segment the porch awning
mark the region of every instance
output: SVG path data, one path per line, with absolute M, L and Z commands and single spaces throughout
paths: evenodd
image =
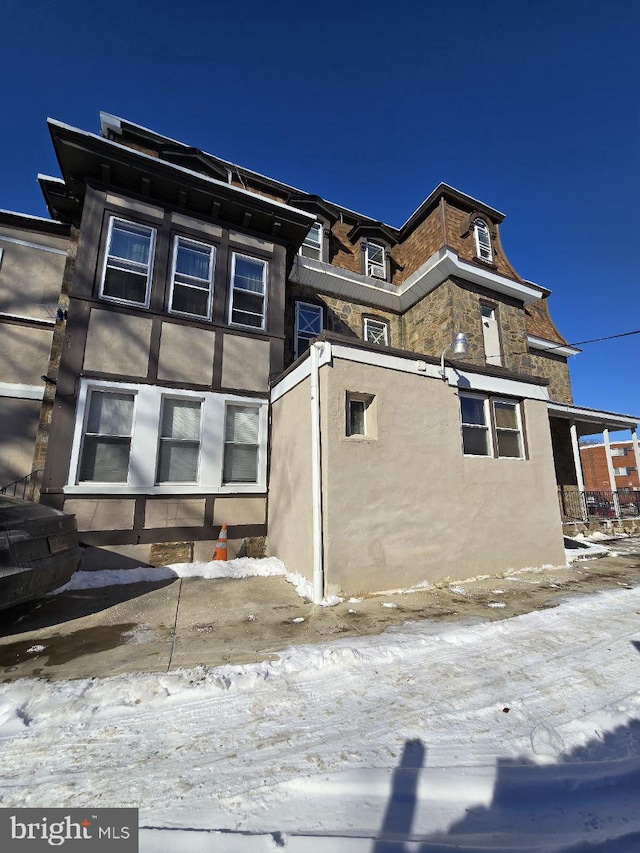
M 598 410 L 551 401 L 548 405 L 548 411 L 551 416 L 567 419 L 575 422 L 579 436 L 585 436 L 602 432 L 605 428 L 611 431 L 624 430 L 635 430 L 640 422 L 640 417 L 618 413 Z

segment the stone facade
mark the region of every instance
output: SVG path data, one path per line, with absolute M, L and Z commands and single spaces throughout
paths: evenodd
M 569 371 L 567 360 L 560 356 L 531 350 L 530 356 L 533 372 L 537 375 L 549 379 L 550 383 L 548 389 L 551 400 L 566 403 L 572 403 L 573 401 Z
M 473 262 L 477 262 L 490 268 L 494 268 L 499 274 L 519 280 L 519 277 L 507 259 L 502 249 L 499 234 L 499 225 L 483 214 L 478 214 L 486 223 L 490 229 L 493 259 L 491 263 L 477 260 L 475 241 L 472 225 L 473 211 L 464 210 L 445 201 L 445 222 L 446 244 L 460 255 L 462 259 Z

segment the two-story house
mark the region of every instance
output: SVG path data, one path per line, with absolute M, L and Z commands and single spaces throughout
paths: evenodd
M 155 564 L 191 558 L 208 559 L 221 524 L 226 521 L 232 541 L 266 536 L 267 550 L 313 581 L 316 601 L 332 591 L 364 592 L 520 567 L 564 562 L 558 495 L 580 487 L 574 470 L 578 437 L 597 423 L 635 425 L 635 419 L 573 407 L 567 360 L 578 351 L 566 343 L 549 318 L 547 289 L 517 275 L 499 240 L 503 213 L 441 183 L 399 229 L 104 113 L 99 136 L 50 120 L 49 127 L 63 178 L 39 177 L 51 217 L 68 224 L 70 244 L 64 273 L 66 312 L 47 372 L 51 394 L 41 413 L 34 467 L 41 468 L 40 500 L 76 514 L 84 542 Z

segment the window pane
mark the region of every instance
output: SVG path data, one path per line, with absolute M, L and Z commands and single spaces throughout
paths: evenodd
M 85 436 L 79 480 L 84 481 L 127 483 L 130 449 L 130 439 L 109 437 L 91 436 Z
M 199 444 L 194 442 L 174 441 L 162 439 L 160 445 L 160 451 L 158 467 L 158 482 L 196 482 L 199 456 Z
M 362 400 L 349 400 L 349 435 L 365 435 L 365 402 Z
M 95 391 L 91 393 L 89 415 L 87 425 L 87 432 L 96 434 L 122 436 L 130 437 L 133 417 L 134 399 L 134 394 L 108 393 Z
M 264 300 L 263 296 L 258 294 L 238 290 L 234 292 L 234 309 L 243 312 L 248 312 L 258 314 L 261 319 L 262 316 Z
M 176 273 L 207 280 L 210 278 L 210 271 L 211 249 L 208 247 L 195 245 L 179 238 L 176 262 Z
M 172 310 L 193 315 L 200 317 L 208 317 L 209 313 L 209 292 L 198 288 L 181 286 L 177 282 L 174 286 L 172 301 Z
M 298 304 L 298 333 L 304 333 L 312 336 L 316 336 L 320 334 L 322 330 L 322 309 L 319 307 L 314 307 Z
M 227 409 L 225 439 L 228 442 L 248 444 L 258 444 L 259 420 L 259 411 L 256 407 L 230 406 Z
M 116 299 L 121 299 L 137 303 L 144 305 L 146 300 L 147 284 L 147 273 L 140 273 L 114 268 L 108 266 L 105 272 L 105 277 L 103 287 L 103 295 Z
M 515 404 L 511 404 L 499 402 L 494 402 L 494 408 L 496 427 L 499 428 L 518 429 L 516 410 Z
M 250 445 L 243 445 L 229 444 L 225 446 L 224 461 L 224 470 L 223 479 L 225 483 L 253 482 L 257 482 L 257 470 L 258 448 Z
M 384 264 L 384 251 L 383 247 L 374 244 L 368 243 L 367 246 L 367 259 L 370 263 L 374 263 L 382 265 Z
M 484 401 L 476 398 L 461 396 L 460 401 L 463 423 L 468 424 L 486 425 Z
M 165 398 L 162 415 L 162 437 L 189 440 L 199 440 L 200 428 L 201 401 L 194 401 L 174 400 Z
M 380 345 L 387 345 L 388 338 L 387 329 L 387 324 L 377 321 L 366 319 L 365 322 L 365 340 L 372 343 Z
M 234 287 L 262 294 L 264 293 L 264 266 L 261 262 L 247 258 L 236 256 L 235 261 Z
M 141 264 L 148 265 L 150 250 L 152 229 L 132 223 L 114 222 L 112 228 L 111 241 L 109 255 L 129 260 Z
M 488 443 L 488 432 L 485 428 L 469 427 L 463 426 L 462 430 L 463 440 L 463 449 L 465 454 L 489 456 Z
M 518 432 L 497 430 L 498 457 L 513 457 L 518 458 L 521 456 L 520 447 L 520 436 Z

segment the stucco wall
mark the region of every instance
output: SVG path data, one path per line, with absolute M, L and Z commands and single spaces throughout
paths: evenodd
M 565 563 L 558 508 L 546 404 L 536 401 L 524 401 L 529 458 L 523 460 L 463 457 L 457 391 L 440 381 L 334 359 L 333 366 L 321 368 L 323 439 L 323 497 L 325 517 L 325 565 L 329 590 L 356 593 L 407 587 L 425 580 L 435 582 L 516 568 Z M 377 423 L 377 439 L 345 438 L 345 394 L 349 391 L 374 395 Z
M 14 399 L 6 397 L 0 397 L 0 487 L 25 476 L 31 472 L 34 452 L 34 446 L 40 411 L 41 404 L 39 400 L 22 399 Z
M 47 373 L 53 330 L 49 327 L 34 327 L 6 322 L 0 325 L 0 382 L 31 385 L 43 388 L 44 384 L 40 377 Z
M 68 245 L 68 238 L 34 232 L 24 229 L 0 226 L 0 247 L 3 251 L 0 266 L 0 312 L 27 316 L 42 319 L 51 318 L 51 309 L 47 310 L 44 306 L 55 306 L 58 301 L 66 257 L 65 253 Z M 17 240 L 57 250 L 53 252 L 44 249 L 27 246 L 1 239 L 3 235 L 13 240 Z
M 269 487 L 267 553 L 279 557 L 285 564 L 290 572 L 299 572 L 312 581 L 313 573 L 312 526 L 311 437 L 310 391 L 308 378 L 274 403 L 272 409 L 270 483 Z
M 549 379 L 549 395 L 551 400 L 560 402 L 569 403 L 573 402 L 569 370 L 566 358 L 551 354 L 546 354 L 539 351 L 530 351 L 530 357 L 532 368 L 534 374 Z
M 147 377 L 148 369 L 152 322 L 151 318 L 144 318 L 113 311 L 102 310 L 93 308 L 90 316 L 84 360 L 84 370 L 94 371 L 126 376 Z
M 162 328 L 158 364 L 158 376 L 160 380 L 208 385 L 212 384 L 215 341 L 215 332 L 176 323 L 162 322 Z
M 223 342 L 222 379 L 222 387 L 233 389 L 244 389 L 254 391 L 266 391 L 268 387 L 268 380 L 270 369 L 270 343 L 266 340 L 262 340 L 231 334 L 225 334 Z

